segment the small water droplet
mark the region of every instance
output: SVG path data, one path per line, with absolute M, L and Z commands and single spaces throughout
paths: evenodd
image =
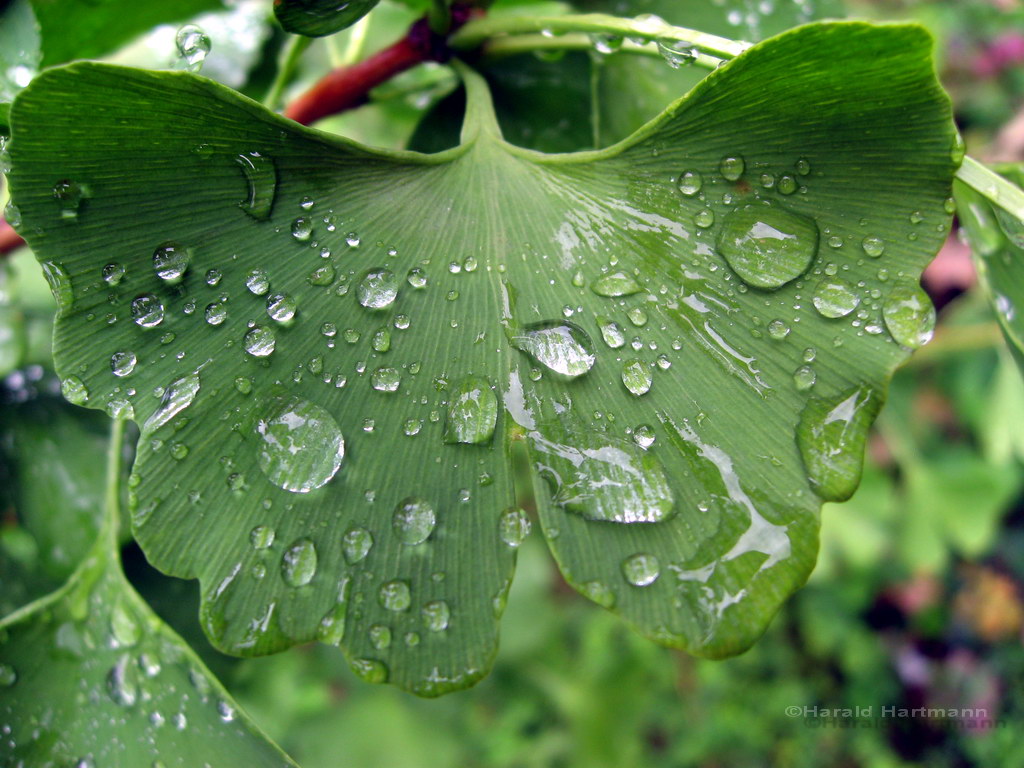
M 256 151 L 236 155 L 235 160 L 242 170 L 247 183 L 247 196 L 237 204 L 244 212 L 257 221 L 264 221 L 269 219 L 275 196 L 277 183 L 276 170 L 273 160 Z
M 292 587 L 299 587 L 309 584 L 316 574 L 318 557 L 314 543 L 309 538 L 303 538 L 296 541 L 283 553 L 281 562 L 282 574 L 285 582 Z
M 201 387 L 201 382 L 198 374 L 191 374 L 171 383 L 164 392 L 160 406 L 145 422 L 144 428 L 152 431 L 166 424 L 179 413 L 192 404 Z
M 394 392 L 398 390 L 401 382 L 401 374 L 396 368 L 384 366 L 378 368 L 371 373 L 370 380 L 371 385 L 375 390 L 383 392 Z
M 445 443 L 484 444 L 489 443 L 494 433 L 498 414 L 498 400 L 487 378 L 476 376 L 469 376 L 464 378 L 452 389 L 445 427 L 444 438 Z
M 291 234 L 297 240 L 303 242 L 307 241 L 311 238 L 313 231 L 313 227 L 312 220 L 307 217 L 299 217 L 294 220 L 291 226 Z
M 522 509 L 514 508 L 508 508 L 499 516 L 499 536 L 506 545 L 512 548 L 518 548 L 529 534 L 531 527 L 531 523 L 527 515 Z
M 641 291 L 641 287 L 633 277 L 620 271 L 610 274 L 605 274 L 598 278 L 590 285 L 595 294 L 606 297 L 618 297 L 631 295 Z
M 634 442 L 642 449 L 647 449 L 654 444 L 656 437 L 654 430 L 650 425 L 642 424 L 634 428 L 633 433 Z
M 389 675 L 388 667 L 382 662 L 370 659 L 356 659 L 350 661 L 350 666 L 355 674 L 365 681 L 370 683 L 379 684 L 386 682 Z
M 786 174 L 781 176 L 778 180 L 776 187 L 780 194 L 785 195 L 791 195 L 797 191 L 799 185 L 795 178 L 788 174 Z
M 160 279 L 169 284 L 175 284 L 179 283 L 187 270 L 191 260 L 191 254 L 188 249 L 178 243 L 168 242 L 158 247 L 154 252 L 152 260 L 155 272 Z
M 909 220 L 912 224 L 916 225 L 921 223 L 924 219 L 923 214 L 919 211 L 914 211 L 909 215 Z
M 373 537 L 369 531 L 360 527 L 355 527 L 347 531 L 342 540 L 343 553 L 348 563 L 355 564 L 365 559 L 371 550 L 373 545 Z
M 539 363 L 551 370 L 567 377 L 573 378 L 583 375 L 592 368 L 596 359 L 593 349 L 593 342 L 583 329 L 573 323 L 565 321 L 544 321 L 525 326 L 521 333 L 510 337 L 512 345 L 531 356 Z
M 634 586 L 643 587 L 653 584 L 660 577 L 660 563 L 656 556 L 644 553 L 637 553 L 625 559 L 622 563 L 622 572 L 627 581 Z
M 357 287 L 356 294 L 359 304 L 368 309 L 382 309 L 391 305 L 396 300 L 398 289 L 398 280 L 390 270 L 377 268 L 370 270 L 364 275 Z
M 255 295 L 263 295 L 267 293 L 270 285 L 267 273 L 262 269 L 252 269 L 247 274 L 245 280 L 246 286 L 251 293 Z
M 121 706 L 128 707 L 134 706 L 139 696 L 139 671 L 129 655 L 123 654 L 117 661 L 107 674 L 106 685 L 108 694 L 112 701 Z
M 428 279 L 424 270 L 420 268 L 416 267 L 409 270 L 407 278 L 408 283 L 415 289 L 423 289 L 428 283 Z
M 222 301 L 218 301 L 210 304 L 205 308 L 204 314 L 206 322 L 210 325 L 215 326 L 221 325 L 227 318 L 228 312 L 226 304 Z
M 74 181 L 66 180 L 60 180 L 54 186 L 52 192 L 53 198 L 57 203 L 62 219 L 76 219 L 83 200 L 87 195 L 83 187 Z
M 731 181 L 738 181 L 743 174 L 745 169 L 745 160 L 740 156 L 725 156 L 720 163 L 720 172 L 725 179 Z
M 369 628 L 368 634 L 371 645 L 377 650 L 384 650 L 391 646 L 392 634 L 390 628 L 384 625 L 376 624 Z
M 685 42 L 681 41 L 666 38 L 657 40 L 656 45 L 658 50 L 662 57 L 669 66 L 674 69 L 678 69 L 683 66 L 691 64 L 697 59 L 697 52 L 693 47 Z
M 687 197 L 693 197 L 699 193 L 703 184 L 703 179 L 701 174 L 696 171 L 689 170 L 682 173 L 679 178 L 677 185 L 680 192 Z
M 929 342 L 933 335 L 936 317 L 935 309 L 926 293 L 917 284 L 902 284 L 895 287 L 888 295 L 883 304 L 882 312 L 886 327 L 895 341 L 905 347 L 918 348 Z
M 872 258 L 878 258 L 883 255 L 885 248 L 885 244 L 883 240 L 877 236 L 869 235 L 862 240 L 862 248 L 865 254 Z
M 423 607 L 422 612 L 424 623 L 429 631 L 434 632 L 441 632 L 447 629 L 450 621 L 450 610 L 448 604 L 442 600 L 427 602 Z
M 797 368 L 793 375 L 794 383 L 798 391 L 804 392 L 812 388 L 816 382 L 816 373 L 810 366 L 802 366 Z
M 188 24 L 179 28 L 176 34 L 176 46 L 179 54 L 187 71 L 195 73 L 200 71 L 205 60 L 211 49 L 211 40 L 201 28 L 193 24 Z
M 653 377 L 650 367 L 638 359 L 633 359 L 626 362 L 622 369 L 621 376 L 623 383 L 632 394 L 639 396 L 646 394 L 651 388 Z
M 320 265 L 310 272 L 307 277 L 307 281 L 310 285 L 317 286 L 328 286 L 334 281 L 336 274 L 335 268 L 329 263 L 325 263 Z
M 112 373 L 118 377 L 124 377 L 130 375 L 135 369 L 137 362 L 137 358 L 134 352 L 130 351 L 117 351 L 111 357 L 110 364 Z
M 632 324 L 637 327 L 642 327 L 647 324 L 648 318 L 646 311 L 640 307 L 633 307 L 627 312 L 627 316 Z
M 45 261 L 41 265 L 48 286 L 58 306 L 58 315 L 64 315 L 72 310 L 74 303 L 74 292 L 70 277 L 64 268 L 55 262 Z
M 84 405 L 88 402 L 89 396 L 88 390 L 79 377 L 73 375 L 69 375 L 62 380 L 61 385 L 62 396 L 69 402 L 76 405 Z
M 267 298 L 266 310 L 269 317 L 275 321 L 282 324 L 287 324 L 294 319 L 297 309 L 297 302 L 293 297 L 285 293 L 274 293 Z
M 255 326 L 246 333 L 243 340 L 243 344 L 247 353 L 255 357 L 266 357 L 273 353 L 276 346 L 276 338 L 272 330 L 264 326 Z
M 396 612 L 402 612 L 409 609 L 411 602 L 411 595 L 409 586 L 407 582 L 400 580 L 394 580 L 385 583 L 380 587 L 379 598 L 381 604 L 385 609 Z
M 733 270 L 746 284 L 772 291 L 795 279 L 807 270 L 816 253 L 818 244 L 818 230 L 814 221 L 774 205 L 765 203 L 742 206 L 727 215 L 717 240 L 717 248 Z
M 848 315 L 860 305 L 860 298 L 850 284 L 838 278 L 827 278 L 818 283 L 812 298 L 812 302 L 818 313 L 827 318 L 839 318 Z
M 706 208 L 699 211 L 694 217 L 694 221 L 697 227 L 704 229 L 710 228 L 714 224 L 715 218 L 714 212 L 711 210 Z
M 775 319 L 768 324 L 767 328 L 770 338 L 777 340 L 783 340 L 790 334 L 790 328 L 786 323 L 780 319 Z
M 126 606 L 118 601 L 114 606 L 111 612 L 110 628 L 114 644 L 119 648 L 130 648 L 135 646 L 142 637 L 142 630 L 138 622 Z
M 335 476 L 343 461 L 345 444 L 341 431 L 333 417 L 321 407 L 300 397 L 280 397 L 273 400 L 268 407 L 268 414 L 257 422 L 256 431 L 261 437 L 257 455 L 259 466 L 270 482 L 285 490 L 296 493 L 307 493 L 325 485 Z
M 615 606 L 616 598 L 614 592 L 606 585 L 602 582 L 594 580 L 579 585 L 580 592 L 586 597 L 604 608 L 610 609 Z
M 401 543 L 411 546 L 419 545 L 428 539 L 436 526 L 436 515 L 433 507 L 425 499 L 418 497 L 408 497 L 399 503 L 393 513 L 392 524 L 396 536 Z
M 276 537 L 276 532 L 271 526 L 265 525 L 257 525 L 250 532 L 250 541 L 251 545 L 254 549 L 261 550 L 269 548 L 273 543 Z
M 124 267 L 117 263 L 108 263 L 102 268 L 101 275 L 103 280 L 112 287 L 119 285 L 123 278 L 126 271 Z
M 17 682 L 18 678 L 17 672 L 13 666 L 9 664 L 0 662 L 0 688 L 10 688 Z
M 623 332 L 620 326 L 615 321 L 600 320 L 600 325 L 602 338 L 609 347 L 615 349 L 622 347 L 626 340 Z

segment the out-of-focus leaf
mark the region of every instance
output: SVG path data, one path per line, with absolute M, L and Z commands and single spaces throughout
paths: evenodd
M 343 3 L 336 0 L 274 0 L 274 13 L 282 27 L 288 32 L 314 37 L 329 35 L 350 26 L 368 13 L 378 4 L 379 0 L 349 0 Z
M 30 4 L 28 0 L 12 0 L 4 7 L 0 7 L 0 106 L 9 105 L 15 96 L 31 79 L 39 68 L 41 59 L 39 29 Z M 0 124 L 6 124 L 6 108 L 0 116 Z
M 221 0 L 160 0 L 156 2 L 140 2 L 136 0 L 101 0 L 97 2 L 84 2 L 80 0 L 31 0 L 41 33 L 42 59 L 41 66 L 46 67 L 76 59 L 95 58 L 113 51 L 158 24 L 183 21 L 205 11 L 224 6 Z

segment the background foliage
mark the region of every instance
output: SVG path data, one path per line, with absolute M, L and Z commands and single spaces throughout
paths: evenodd
M 551 766 L 694 765 L 1007 766 L 1024 764 L 1019 728 L 1024 724 L 1024 501 L 1022 495 L 1024 387 L 955 232 L 926 277 L 926 286 L 940 309 L 938 337 L 900 370 L 873 435 L 861 488 L 848 503 L 824 507 L 820 559 L 808 586 L 787 602 L 762 641 L 742 657 L 713 663 L 657 647 L 581 599 L 562 582 L 536 532 L 522 545 L 494 672 L 473 689 L 428 702 L 357 680 L 336 649 L 313 645 L 267 658 L 238 660 L 214 652 L 198 627 L 196 585 L 157 574 L 131 543 L 122 551 L 129 580 L 161 617 L 191 645 L 260 726 L 303 766 Z M 74 466 L 76 458 L 96 456 L 105 444 L 104 418 L 62 404 L 49 367 L 50 297 L 31 256 L 23 251 L 4 265 L 0 282 L 0 444 L 0 613 L 58 587 L 82 553 L 68 550 L 96 529 L 102 478 L 94 466 Z M 989 160 L 1024 161 L 1024 9 L 1011 0 L 822 3 L 710 0 L 682 19 L 675 3 L 581 0 L 579 8 L 635 13 L 650 11 L 687 26 L 754 39 L 819 13 L 917 19 L 937 36 L 943 84 L 950 90 L 970 152 Z M 607 145 L 655 113 L 696 76 L 685 68 L 671 73 L 659 62 L 611 57 L 596 64 L 583 52 L 541 66 L 524 59 L 491 67 L 507 135 L 550 151 Z M 369 144 L 436 148 L 442 134 L 416 129 L 424 115 L 443 127 L 445 109 L 458 109 L 454 77 L 443 67 L 428 65 L 378 88 L 369 106 L 325 121 L 325 127 Z M 259 4 L 241 2 L 232 11 L 199 20 L 214 42 L 204 73 L 256 96 L 264 92 L 283 38 L 257 23 Z M 884 719 L 848 728 L 786 713 L 794 707 L 919 706 L 984 708 L 993 722 Z M 173 60 L 173 25 L 121 47 L 145 23 L 110 42 L 114 60 L 158 68 Z M 353 54 L 352 31 L 311 45 L 284 100 L 310 84 L 328 64 Z M 383 0 L 360 46 L 369 51 L 396 38 L 420 11 Z M 537 103 L 554 71 L 588 77 L 586 90 Z M 514 122 L 513 106 L 526 98 L 550 120 Z M 210 4 L 194 3 L 185 17 Z

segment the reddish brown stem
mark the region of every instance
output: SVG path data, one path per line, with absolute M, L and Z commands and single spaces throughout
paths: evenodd
M 0 219 L 0 256 L 3 256 L 15 250 L 26 243 L 21 237 L 6 220 Z
M 426 19 L 421 19 L 411 27 L 405 37 L 361 62 L 351 66 L 339 68 L 329 73 L 287 107 L 284 114 L 297 122 L 308 125 L 324 117 L 348 110 L 366 103 L 370 91 L 399 74 L 425 61 L 445 61 L 451 56 L 444 37 L 433 34 Z M 452 5 L 452 26 L 450 33 L 462 26 L 472 16 L 480 12 L 463 5 Z

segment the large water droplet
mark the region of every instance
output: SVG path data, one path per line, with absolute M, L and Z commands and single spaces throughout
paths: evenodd
M 296 541 L 283 553 L 281 563 L 283 577 L 286 583 L 293 587 L 299 587 L 309 584 L 316 574 L 318 559 L 314 543 L 309 538 L 303 538 Z
M 645 553 L 637 553 L 625 559 L 622 563 L 622 572 L 627 581 L 634 586 L 643 587 L 653 584 L 660 577 L 660 563 L 656 556 Z
M 153 266 L 158 277 L 170 285 L 179 283 L 187 270 L 191 260 L 190 251 L 182 245 L 171 242 L 167 242 L 158 247 L 153 253 Z
M 145 430 L 152 431 L 166 424 L 183 410 L 191 405 L 200 389 L 201 383 L 198 374 L 191 374 L 175 381 L 170 384 L 165 391 L 159 407 L 147 420 L 144 425 Z
M 870 425 L 878 412 L 881 402 L 872 389 L 862 385 L 832 400 L 811 399 L 803 410 L 797 431 L 797 443 L 812 487 L 821 498 L 831 501 L 844 501 L 852 495 L 860 481 L 864 447 Z
M 808 268 L 817 251 L 819 235 L 814 220 L 793 213 L 775 205 L 766 203 L 742 206 L 726 216 L 717 240 L 717 249 L 725 258 L 729 265 L 743 281 L 755 287 L 774 290 L 803 274 Z
M 211 40 L 201 28 L 193 24 L 188 24 L 179 28 L 176 34 L 176 47 L 186 69 L 190 72 L 199 72 L 205 60 L 211 49 Z
M 674 512 L 674 496 L 661 463 L 653 452 L 644 451 L 631 441 L 625 441 L 596 431 L 579 431 L 556 443 L 538 432 L 530 433 L 530 443 L 536 468 L 549 484 L 555 503 L 588 519 L 628 523 L 655 522 L 669 518 Z
M 625 336 L 620 326 L 616 322 L 602 319 L 599 320 L 602 338 L 607 345 L 614 349 L 622 347 L 625 343 Z
M 379 684 L 386 682 L 389 675 L 388 667 L 384 663 L 377 660 L 367 659 L 357 659 L 350 661 L 350 666 L 356 675 L 365 681 L 370 683 Z
M 272 330 L 264 326 L 255 326 L 246 333 L 243 340 L 243 345 L 247 353 L 256 357 L 266 357 L 274 352 L 276 345 L 276 338 Z
M 443 440 L 448 443 L 485 444 L 491 441 L 495 429 L 498 412 L 498 402 L 489 381 L 485 377 L 473 376 L 466 376 L 452 389 Z
M 885 243 L 880 237 L 869 235 L 862 239 L 862 248 L 865 254 L 872 258 L 878 258 L 883 255 L 885 248 Z
M 641 287 L 633 277 L 620 271 L 614 273 L 602 275 L 591 284 L 591 288 L 596 294 L 606 297 L 618 297 L 631 295 L 641 291 Z
M 825 318 L 839 318 L 847 315 L 854 311 L 860 303 L 860 299 L 850 284 L 838 278 L 826 278 L 819 283 L 815 290 L 812 300 L 814 307 Z
M 653 375 L 650 366 L 637 359 L 633 359 L 626 362 L 623 366 L 621 376 L 623 383 L 632 394 L 639 396 L 646 394 L 650 390 L 653 379 Z
M 320 406 L 299 397 L 276 397 L 269 405 L 267 416 L 258 421 L 256 429 L 261 438 L 257 454 L 258 464 L 268 480 L 282 489 L 296 493 L 307 493 L 323 486 L 334 477 L 341 465 L 344 455 L 344 438 L 334 418 Z
M 348 563 L 353 564 L 360 562 L 366 558 L 373 546 L 373 538 L 370 532 L 364 528 L 356 527 L 347 531 L 342 540 L 343 553 Z
M 903 284 L 894 288 L 885 299 L 883 306 L 883 316 L 886 326 L 894 340 L 905 347 L 918 348 L 931 340 L 934 330 L 936 315 L 935 310 L 928 296 L 919 285 L 911 284 Z
M 112 287 L 119 285 L 123 278 L 126 271 L 123 265 L 113 262 L 105 265 L 101 271 L 101 275 L 104 281 Z
M 127 648 L 134 647 L 139 641 L 142 635 L 142 630 L 139 623 L 124 604 L 119 602 L 112 608 L 110 624 L 111 634 L 116 646 L 120 648 Z
M 411 595 L 409 586 L 407 582 L 400 580 L 395 580 L 384 583 L 381 587 L 379 594 L 379 599 L 382 606 L 388 610 L 398 612 L 406 611 L 410 607 L 411 601 Z
M 377 268 L 368 271 L 363 277 L 357 287 L 356 294 L 358 302 L 364 307 L 371 309 L 382 309 L 391 305 L 396 300 L 398 289 L 398 281 L 394 273 L 387 269 Z
M 686 65 L 692 64 L 697 58 L 697 52 L 692 46 L 685 42 L 666 38 L 657 40 L 656 45 L 659 52 L 664 60 L 671 68 L 676 69 Z
M 596 359 L 590 337 L 577 325 L 564 321 L 546 321 L 525 326 L 520 334 L 511 336 L 511 342 L 515 347 L 528 354 L 538 362 L 551 370 L 568 377 L 574 378 L 584 374 L 592 368 Z
M 529 534 L 531 527 L 531 523 L 525 512 L 518 508 L 508 508 L 499 516 L 499 536 L 506 545 L 512 548 L 518 548 Z
M 275 164 L 272 159 L 257 152 L 247 152 L 236 156 L 235 160 L 242 170 L 247 184 L 247 195 L 238 204 L 243 211 L 255 220 L 262 221 L 269 219 L 275 197 L 277 180 Z
M 411 546 L 420 544 L 427 540 L 435 528 L 436 522 L 436 514 L 429 502 L 419 497 L 408 497 L 398 504 L 393 514 L 392 525 L 396 536 L 401 543 Z
M 391 646 L 392 638 L 392 633 L 389 627 L 380 624 L 369 627 L 368 635 L 371 645 L 378 650 L 384 650 Z
M 251 545 L 254 549 L 261 550 L 269 548 L 273 543 L 276 537 L 276 532 L 270 525 L 257 525 L 250 532 L 250 541 Z
M 440 632 L 446 630 L 449 624 L 450 618 L 450 610 L 448 604 L 442 600 L 427 602 L 423 607 L 422 612 L 424 623 L 429 631 L 434 632 Z

